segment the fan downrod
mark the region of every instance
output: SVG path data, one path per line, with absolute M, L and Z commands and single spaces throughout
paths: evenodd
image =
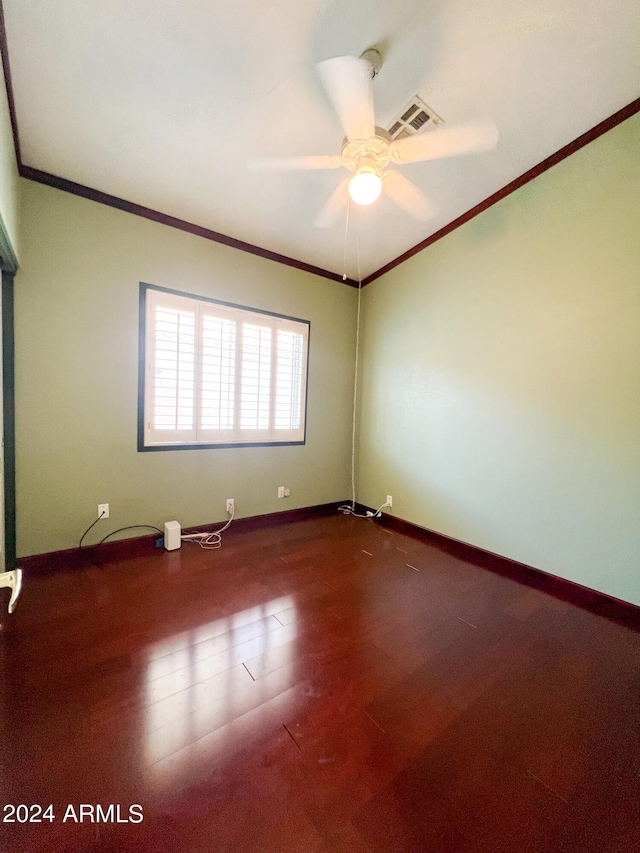
M 381 70 L 383 61 L 382 56 L 379 50 L 375 48 L 370 48 L 363 52 L 360 57 L 368 63 L 370 70 L 371 79 L 375 79 Z

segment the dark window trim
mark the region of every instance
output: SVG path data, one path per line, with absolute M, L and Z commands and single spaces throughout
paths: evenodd
M 306 444 L 308 407 L 310 346 L 311 322 L 308 320 L 203 296 L 147 283 L 139 282 L 139 337 L 138 360 L 138 405 L 137 446 L 138 452 L 150 452 L 257 447 L 271 447 L 302 446 Z M 302 323 L 308 325 L 306 371 L 304 435 L 303 441 L 282 442 L 274 441 L 260 442 L 202 443 L 155 445 L 144 445 L 144 423 L 146 372 L 146 295 L 149 290 L 157 291 L 254 313 Z
M 275 312 L 254 308 L 248 306 L 199 295 L 142 282 L 140 282 L 140 289 L 146 294 L 146 290 L 153 290 L 187 298 L 191 298 L 199 301 L 212 303 L 263 315 L 284 319 L 306 324 L 310 327 L 310 321 L 295 317 Z
M 201 443 L 166 445 L 155 445 L 138 447 L 139 452 L 178 451 L 204 449 L 243 448 L 254 447 L 275 447 L 304 446 L 307 441 L 298 441 L 294 442 L 255 442 L 219 443 L 209 444 Z

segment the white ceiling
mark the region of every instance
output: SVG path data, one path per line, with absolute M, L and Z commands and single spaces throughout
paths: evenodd
M 385 199 L 357 211 L 362 277 L 372 273 L 640 95 L 640 7 L 637 0 L 361 0 L 108 0 L 3 0 L 23 163 L 338 273 L 343 273 L 344 219 L 327 232 L 313 227 L 314 217 L 342 178 L 340 171 L 252 175 L 244 164 L 253 156 L 339 153 L 343 134 L 314 73 L 315 62 L 378 45 L 384 56 L 384 67 L 373 85 L 377 124 L 386 125 L 416 92 L 450 124 L 480 116 L 495 119 L 501 139 L 496 152 L 401 167 L 438 207 L 438 214 L 427 223 L 415 222 Z M 347 274 L 357 278 L 355 226 L 349 235 Z

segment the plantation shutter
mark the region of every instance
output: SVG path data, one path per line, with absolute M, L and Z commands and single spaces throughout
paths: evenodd
M 146 305 L 145 445 L 284 443 L 304 441 L 308 323 L 228 305 L 148 288 Z
M 200 365 L 200 377 L 201 401 L 198 420 L 197 441 L 211 443 L 233 442 L 236 438 L 237 408 L 236 374 L 238 325 L 235 312 L 211 304 L 199 303 L 201 337 L 202 343 Z
M 269 324 L 259 324 L 244 321 L 242 325 L 242 357 L 240 424 L 241 428 L 247 434 L 268 431 L 270 427 L 271 375 L 273 330 Z
M 190 300 L 164 293 L 162 299 L 155 299 L 155 293 L 148 303 L 147 330 L 147 343 L 148 385 L 146 414 L 148 437 L 151 442 L 172 443 L 182 443 L 195 440 L 196 432 L 196 330 L 197 306 Z
M 274 426 L 275 430 L 300 430 L 302 418 L 304 346 L 305 342 L 302 333 L 284 329 L 277 329 L 277 359 L 275 393 L 275 409 Z

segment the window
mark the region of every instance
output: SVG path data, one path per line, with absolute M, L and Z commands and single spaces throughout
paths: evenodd
M 304 443 L 309 322 L 141 284 L 140 334 L 139 450 L 170 449 L 206 446 Z

